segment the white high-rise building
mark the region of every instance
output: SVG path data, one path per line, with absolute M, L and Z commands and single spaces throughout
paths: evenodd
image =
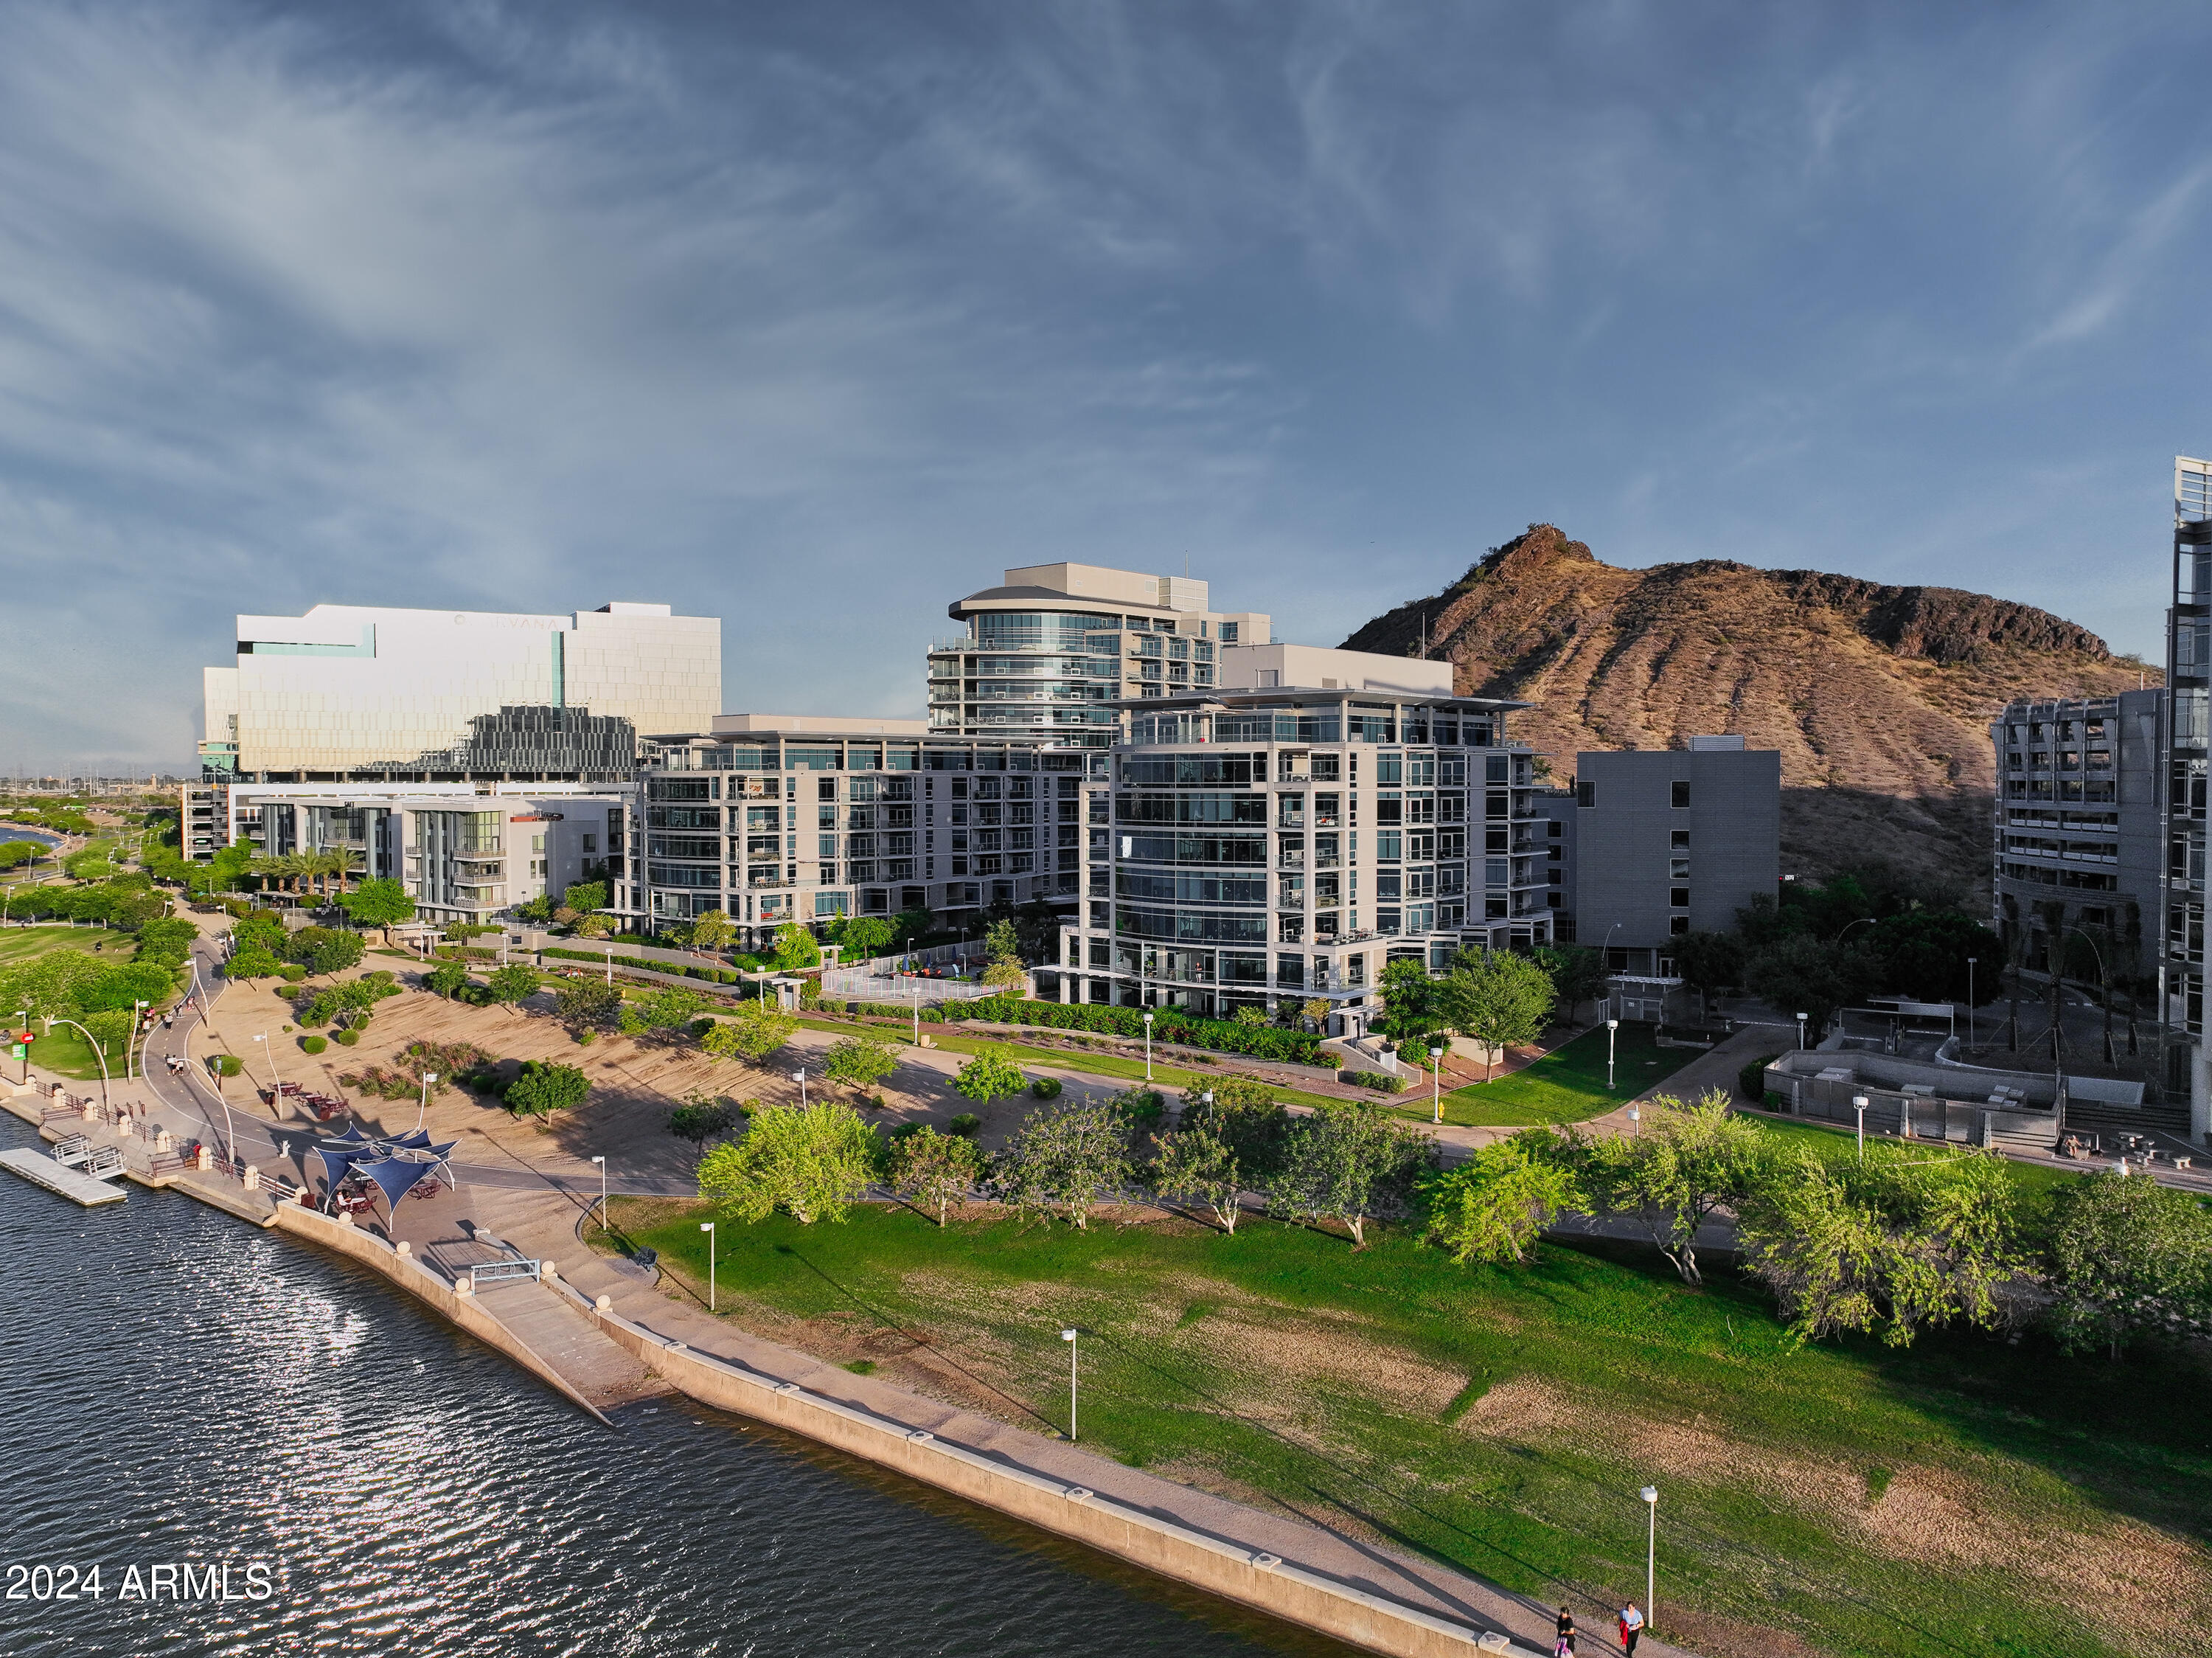
M 301 617 L 239 615 L 234 665 L 204 669 L 204 781 L 246 782 L 628 781 L 635 767 L 639 737 L 705 729 L 720 704 L 720 619 L 674 615 L 666 604 L 616 603 L 561 616 L 317 605 Z

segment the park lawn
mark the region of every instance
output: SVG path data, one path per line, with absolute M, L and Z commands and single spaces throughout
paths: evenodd
M 872 1361 L 890 1380 L 1042 1429 L 1066 1423 L 1066 1325 L 1082 1329 L 1082 1438 L 1102 1454 L 1267 1506 L 1271 1502 L 1447 1560 L 1552 1604 L 1565 1591 L 1601 1600 L 1641 1588 L 1645 1515 L 1637 1487 L 1659 1484 L 1659 1632 L 1709 1654 L 1811 1650 L 1893 1658 L 2183 1651 L 2211 1612 L 2212 1451 L 2174 1386 L 2173 1358 L 2114 1366 L 2063 1359 L 2043 1346 L 1939 1334 L 1901 1352 L 1862 1343 L 1794 1347 L 1761 1294 L 1722 1273 L 1692 1290 L 1648 1252 L 1540 1247 L 1528 1267 L 1462 1269 L 1394 1231 L 1357 1252 L 1339 1234 L 1250 1218 L 1232 1238 L 1149 1210 L 1135 1225 L 1024 1224 L 988 1215 L 939 1229 L 908 1209 L 863 1206 L 844 1225 L 720 1222 L 718 1284 L 736 1321 L 837 1362 Z M 618 1198 L 615 1225 L 703 1290 L 702 1206 Z
M 1702 1049 L 1658 1047 L 1651 1025 L 1624 1021 L 1615 1033 L 1614 1087 L 1607 1087 L 1608 1032 L 1601 1025 L 1517 1072 L 1454 1091 L 1442 1097 L 1444 1121 L 1468 1126 L 1534 1126 L 1576 1123 L 1607 1112 L 1639 1094 L 1701 1055 Z M 1426 1117 L 1430 1112 L 1408 1106 L 1405 1114 Z
M 65 924 L 20 928 L 0 929 L 0 970 L 15 967 L 56 949 L 73 949 L 90 953 L 103 945 L 118 946 L 118 949 L 108 952 L 118 964 L 127 960 L 131 948 L 129 936 L 95 926 L 72 927 Z

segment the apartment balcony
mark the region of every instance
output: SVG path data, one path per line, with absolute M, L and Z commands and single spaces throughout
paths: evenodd
M 1295 832 L 1303 832 L 1306 826 L 1306 820 L 1303 814 L 1280 815 L 1275 821 L 1275 827 L 1279 830 Z
M 1304 869 L 1307 861 L 1302 850 L 1283 850 L 1278 854 L 1277 867 L 1283 869 Z
M 1313 826 L 1321 829 L 1332 829 L 1340 827 L 1342 822 L 1342 815 L 1340 812 L 1316 810 L 1312 817 Z
M 1341 861 L 1339 856 L 1334 853 L 1316 853 L 1312 861 L 1312 867 L 1317 869 L 1326 869 L 1340 868 Z
M 795 881 L 781 875 L 753 875 L 747 877 L 746 887 L 748 890 L 756 890 L 793 887 L 800 883 Z

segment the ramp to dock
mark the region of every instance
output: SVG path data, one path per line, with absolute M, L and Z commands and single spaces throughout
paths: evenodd
M 37 1185 L 87 1207 L 126 1200 L 125 1191 L 28 1149 L 20 1148 L 0 1151 L 0 1164 Z

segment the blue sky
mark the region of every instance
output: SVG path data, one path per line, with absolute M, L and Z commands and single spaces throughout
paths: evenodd
M 1203 3 L 507 6 L 54 5 L 0 3 L 0 565 L 9 572 L 0 767 L 187 760 L 203 662 L 227 661 L 231 614 L 337 601 L 561 611 L 626 597 L 723 616 L 730 708 L 914 713 L 945 602 L 1016 564 L 1073 558 L 1206 576 L 1221 605 L 1273 610 L 1284 636 L 1326 644 L 1542 519 L 1632 566 L 1705 556 L 1974 588 L 2044 606 L 2157 657 L 2171 456 L 2212 449 L 2204 271 L 2212 263 L 2212 138 L 2192 77 L 2212 53 L 2212 15 L 2203 6 Z

